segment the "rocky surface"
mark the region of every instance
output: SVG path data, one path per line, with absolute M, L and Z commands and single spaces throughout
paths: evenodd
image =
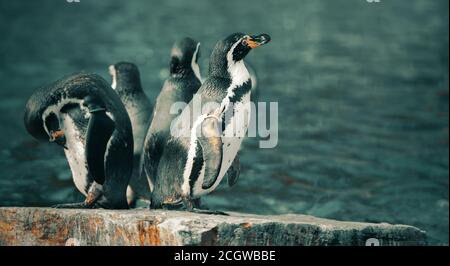
M 297 245 L 301 246 L 320 245 L 366 245 L 367 240 L 377 242 L 381 245 L 426 245 L 426 233 L 412 226 L 399 225 L 344 222 L 299 215 L 262 216 L 229 212 L 230 216 L 200 214 L 174 211 L 158 211 L 138 210 L 120 211 L 98 210 L 66 210 L 38 208 L 0 208 L 0 245 L 160 245 L 251 245 L 255 246 L 278 245 Z
M 244 1 L 240 0 L 216 1 L 205 0 L 187 1 L 178 0 L 160 1 L 125 1 L 121 0 L 68 2 L 51 0 L 22 1 L 0 1 L 0 125 L 0 170 L 0 206 L 44 206 L 84 200 L 74 184 L 63 150 L 57 145 L 34 141 L 23 126 L 23 112 L 25 103 L 34 90 L 51 81 L 81 70 L 98 73 L 109 81 L 108 66 L 119 61 L 135 62 L 140 69 L 143 87 L 150 99 L 155 100 L 168 74 L 169 52 L 174 41 L 186 35 L 201 41 L 200 67 L 203 77 L 208 74 L 209 56 L 216 42 L 227 34 L 237 31 L 253 34 L 267 32 L 274 38 L 265 48 L 253 50 L 246 59 L 258 75 L 258 102 L 265 102 L 270 113 L 269 102 L 278 102 L 278 146 L 273 149 L 259 149 L 259 142 L 267 137 L 246 138 L 239 153 L 242 171 L 238 184 L 229 190 L 225 184 L 204 198 L 204 204 L 215 209 L 263 214 L 301 213 L 341 220 L 384 222 L 410 224 L 426 230 L 430 245 L 449 245 L 449 28 L 448 19 L 449 0 L 426 1 L 422 0 L 397 1 L 335 0 L 294 1 L 287 0 Z

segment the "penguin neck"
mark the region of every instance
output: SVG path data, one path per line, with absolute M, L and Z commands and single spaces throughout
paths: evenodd
M 238 61 L 234 61 L 225 59 L 221 60 L 215 60 L 211 62 L 209 72 L 209 76 L 214 78 L 218 78 L 225 79 L 229 80 L 231 88 L 232 89 L 241 85 L 250 80 L 250 75 L 247 69 L 243 60 Z
M 189 66 L 182 66 L 184 67 L 179 67 L 175 69 L 171 69 L 170 73 L 170 77 L 175 78 L 179 78 L 196 77 L 198 80 L 198 78 L 193 69 Z
M 247 69 L 243 60 L 241 60 L 237 62 L 234 62 L 228 65 L 228 72 L 231 78 L 232 84 L 232 86 L 240 86 L 249 81 L 250 79 L 250 75 Z
M 226 79 L 230 79 L 231 81 L 231 76 L 228 70 L 228 62 L 226 57 L 227 56 L 220 53 L 214 53 L 214 51 L 210 58 L 209 71 L 209 77 L 214 77 Z
M 129 94 L 138 93 L 143 91 L 141 84 L 139 81 L 129 80 L 124 80 L 118 79 L 120 80 L 117 80 L 115 89 L 118 94 L 120 95 L 125 94 Z

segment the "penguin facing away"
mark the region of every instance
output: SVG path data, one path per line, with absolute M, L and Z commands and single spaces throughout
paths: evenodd
M 175 120 L 170 137 L 167 141 L 156 172 L 155 178 L 149 180 L 153 189 L 151 201 L 151 208 L 159 208 L 167 206 L 181 206 L 190 211 L 200 211 L 195 209 L 195 200 L 215 190 L 229 169 L 233 169 L 236 156 L 249 124 L 250 109 L 245 106 L 250 101 L 251 87 L 251 78 L 243 60 L 250 50 L 270 42 L 270 36 L 266 34 L 251 36 L 241 33 L 235 33 L 217 43 L 210 57 L 209 75 L 189 104 Z M 201 102 L 202 108 L 200 115 L 194 112 L 194 102 Z M 237 177 L 229 175 L 229 182 L 232 186 L 236 181 Z
M 71 170 L 74 182 L 78 190 L 86 196 L 86 201 L 79 203 L 56 205 L 60 208 L 92 208 L 127 209 L 126 190 L 132 170 L 133 152 L 133 139 L 130 119 L 120 99 L 105 80 L 96 74 L 76 74 L 57 81 L 49 85 L 36 90 L 27 102 L 24 118 L 25 127 L 32 136 L 39 140 L 45 140 L 56 143 L 63 148 Z
M 131 121 L 134 143 L 134 149 L 133 172 L 127 193 L 128 201 L 131 207 L 133 206 L 138 198 L 150 199 L 150 189 L 146 178 L 141 178 L 140 173 L 140 164 L 144 141 L 151 119 L 153 107 L 149 99 L 142 88 L 139 71 L 136 65 L 126 62 L 120 62 L 113 65 L 109 66 L 109 71 L 112 78 L 112 84 L 111 86 L 119 96 L 127 111 Z
M 201 85 L 201 79 L 198 61 L 200 54 L 200 43 L 190 38 L 187 37 L 175 42 L 171 50 L 169 69 L 170 67 L 170 76 L 164 83 L 156 102 L 153 115 L 153 119 L 147 133 L 145 140 L 141 166 L 142 166 L 141 175 L 150 180 L 154 180 L 161 155 L 165 148 L 165 144 L 170 134 L 170 128 L 172 121 L 176 118 L 178 114 L 171 114 L 170 110 L 173 104 L 177 102 L 189 103 Z M 151 186 L 154 181 L 150 181 Z M 171 185 L 166 188 L 170 189 Z

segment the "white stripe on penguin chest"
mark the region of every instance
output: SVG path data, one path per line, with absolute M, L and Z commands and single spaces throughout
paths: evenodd
M 234 104 L 234 114 L 229 125 L 226 128 L 221 137 L 223 145 L 222 162 L 220 171 L 217 180 L 211 188 L 204 190 L 202 186 L 204 179 L 205 166 L 203 166 L 197 181 L 195 184 L 193 191 L 194 197 L 199 197 L 215 190 L 222 180 L 236 157 L 248 128 L 250 115 L 250 109 L 246 106 L 250 100 L 250 92 L 243 96 L 240 102 Z
M 61 119 L 63 128 L 62 128 L 65 133 L 66 141 L 66 145 L 67 149 L 64 150 L 67 159 L 71 170 L 74 183 L 78 190 L 87 197 L 87 189 L 89 180 L 88 175 L 87 163 L 85 153 L 85 140 L 81 133 L 78 129 L 72 118 L 68 114 L 63 114 Z
M 247 105 L 250 100 L 250 91 L 241 98 L 239 102 L 234 103 L 234 113 L 231 120 L 234 126 L 226 127 L 221 137 L 222 143 L 222 162 L 220 171 L 217 180 L 210 188 L 206 190 L 202 188 L 204 179 L 205 169 L 205 165 L 203 164 L 201 171 L 192 189 L 190 189 L 190 182 L 189 178 L 192 168 L 195 155 L 195 149 L 197 142 L 195 134 L 191 135 L 191 141 L 184 173 L 184 180 L 182 188 L 184 194 L 187 195 L 191 192 L 191 197 L 197 198 L 213 191 L 220 183 L 236 156 L 248 127 L 250 116 L 250 110 Z M 226 97 L 222 100 L 220 108 L 221 112 L 226 112 L 229 107 L 230 101 L 236 93 L 236 89 L 242 86 L 247 82 L 251 82 L 249 73 L 243 61 L 234 62 L 233 58 L 233 51 L 237 44 L 237 42 L 227 54 L 228 70 L 232 82 L 228 88 Z M 206 115 L 199 116 L 193 127 L 195 129 L 197 125 L 201 124 L 202 120 L 206 118 Z M 234 132 L 239 133 L 234 136 Z
M 41 119 L 45 122 L 45 118 L 52 113 L 58 115 L 62 131 L 63 130 L 66 141 L 66 145 L 67 149 L 64 149 L 64 151 L 70 167 L 75 185 L 80 192 L 86 196 L 91 181 L 90 180 L 85 151 L 85 137 L 71 116 L 67 113 L 62 113 L 61 109 L 66 106 L 73 104 L 78 106 L 83 114 L 85 120 L 90 120 L 90 115 L 89 111 L 83 104 L 83 100 L 80 99 L 64 98 L 54 105 L 48 107 L 44 112 Z M 115 121 L 113 114 L 107 111 L 106 114 L 111 120 Z M 48 135 L 49 132 L 44 122 L 43 126 Z

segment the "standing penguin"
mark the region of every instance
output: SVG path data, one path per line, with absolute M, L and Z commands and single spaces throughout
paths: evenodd
M 112 83 L 111 87 L 116 91 L 125 107 L 131 120 L 134 143 L 134 149 L 133 172 L 127 193 L 128 201 L 130 206 L 134 206 L 137 198 L 150 198 L 150 191 L 147 179 L 140 176 L 140 164 L 144 141 L 151 119 L 153 108 L 141 85 L 140 74 L 137 66 L 131 63 L 124 62 L 120 62 L 110 66 L 109 71 L 112 78 Z
M 107 82 L 99 76 L 94 74 L 76 74 L 55 82 L 48 86 L 38 89 L 30 98 L 26 106 L 24 121 L 27 131 L 38 140 L 47 140 L 54 142 L 63 147 L 71 170 L 74 182 L 79 191 L 87 197 L 83 203 L 64 204 L 55 207 L 68 208 L 92 208 L 127 209 L 126 190 L 132 170 L 133 152 L 133 139 L 130 119 L 120 99 Z
M 173 120 L 179 114 L 171 114 L 170 110 L 173 104 L 177 102 L 189 103 L 201 85 L 201 79 L 198 61 L 200 54 L 200 43 L 190 38 L 186 37 L 176 42 L 172 47 L 170 61 L 170 76 L 164 83 L 162 90 L 157 98 L 152 121 L 145 140 L 142 167 L 142 176 L 151 180 L 155 179 L 157 167 L 159 163 L 160 157 L 163 152 L 165 143 L 170 133 L 170 126 Z
M 153 188 L 151 202 L 151 208 L 160 208 L 166 206 L 184 206 L 188 210 L 194 210 L 195 199 L 211 192 L 217 187 L 233 163 L 247 129 L 250 109 L 245 106 L 250 101 L 251 87 L 251 78 L 243 60 L 250 50 L 269 42 L 271 38 L 266 34 L 251 36 L 240 33 L 235 33 L 217 43 L 210 58 L 209 76 L 194 96 L 190 104 L 183 111 L 174 123 L 171 135 L 166 144 L 160 160 L 155 178 L 149 180 Z M 236 175 L 229 176 L 231 185 L 235 183 L 238 173 L 233 173 Z M 197 114 L 195 111 L 197 103 L 201 103 L 201 113 Z

